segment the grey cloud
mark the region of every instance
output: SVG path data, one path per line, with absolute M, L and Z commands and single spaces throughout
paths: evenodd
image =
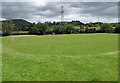
M 118 3 L 116 2 L 88 2 L 84 3 L 83 2 L 79 3 L 76 4 L 76 3 L 71 4 L 71 7 L 75 7 L 83 9 L 82 10 L 82 11 L 78 13 L 87 14 L 89 14 L 93 16 L 110 17 L 108 16 L 112 17 L 116 17 L 118 13 L 118 9 L 117 6 L 118 8 Z
M 6 3 L 8 2 L 3 2 L 2 5 L 2 14 L 3 18 L 9 18 L 7 19 L 12 18 L 29 18 L 31 13 L 32 12 L 35 12 L 35 8 L 33 11 L 32 9 L 32 7 L 29 2 L 28 4 L 27 2 L 27 5 L 24 1 L 24 3 L 20 2 L 10 2 Z M 31 10 L 32 10 L 32 11 L 31 11 Z
M 27 2 L 2 2 L 2 17 L 7 19 L 20 18 L 27 19 L 31 19 L 35 17 L 35 16 L 39 16 L 44 17 L 49 19 L 54 18 L 58 18 L 56 17 L 60 16 L 60 8 L 63 4 L 64 5 L 65 15 L 65 16 L 73 14 L 73 15 L 77 15 L 80 14 L 82 16 L 86 17 L 90 16 L 94 17 L 98 16 L 106 18 L 110 17 L 112 18 L 116 18 L 118 14 L 118 8 L 117 10 L 118 5 L 117 2 L 47 2 L 46 5 L 40 6 L 32 5 L 35 3 Z

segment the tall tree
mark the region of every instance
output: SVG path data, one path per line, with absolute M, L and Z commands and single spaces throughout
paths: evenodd
M 12 35 L 13 30 L 14 26 L 14 25 L 11 20 L 4 20 L 6 21 L 2 22 L 2 35 L 7 35 L 5 36 Z

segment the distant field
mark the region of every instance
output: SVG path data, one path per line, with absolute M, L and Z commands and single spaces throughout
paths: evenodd
M 95 28 L 96 30 L 100 30 L 100 27 L 89 27 L 90 29 Z
M 100 27 L 87 27 L 90 29 L 95 28 L 96 30 L 100 30 Z M 81 28 L 79 26 L 77 27 L 73 27 L 76 28 Z M 112 28 L 115 29 L 115 27 Z
M 3 45 L 2 51 L 3 53 L 2 57 L 3 61 L 3 81 L 117 81 L 118 79 L 118 35 L 116 34 L 72 34 L 70 35 L 55 35 L 35 36 L 26 36 L 18 37 L 20 36 L 14 37 L 2 37 Z

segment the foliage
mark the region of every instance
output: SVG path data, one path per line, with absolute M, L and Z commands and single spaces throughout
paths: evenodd
M 100 31 L 102 32 L 109 33 L 113 32 L 113 26 L 111 24 L 105 23 L 100 26 L 101 30 Z
M 120 33 L 120 24 L 118 24 L 115 29 L 114 32 L 116 33 Z
M 3 22 L 3 34 L 6 35 L 14 34 L 15 36 L 15 33 L 19 35 L 19 34 L 23 34 L 23 32 L 27 34 L 35 34 L 39 35 L 52 34 L 72 34 L 87 33 L 110 33 L 114 32 L 114 27 L 116 27 L 115 29 L 115 33 L 118 33 L 119 31 L 119 27 L 117 27 L 117 24 L 111 24 L 99 22 L 92 23 L 94 22 L 87 23 L 85 24 L 79 21 L 63 22 L 54 22 L 56 21 L 52 22 L 38 23 L 37 24 L 33 23 L 29 23 L 28 26 L 26 23 L 24 26 L 24 23 L 21 24 L 18 23 L 19 21 L 16 22 L 15 20 L 15 24 L 11 23 L 13 22 L 7 23 L 6 24 L 7 20 Z M 4 28 L 7 26 L 11 26 L 13 28 Z M 7 34 L 4 32 L 6 32 L 5 29 L 7 30 Z M 21 23 L 21 21 L 19 22 Z M 9 25 L 10 24 L 12 25 Z
M 65 26 L 63 25 L 55 25 L 51 26 L 53 27 L 53 32 L 56 34 L 61 34 L 65 32 Z
M 90 30 L 87 26 L 85 29 L 86 34 L 87 33 L 95 33 L 96 32 L 96 28 L 90 28 Z
M 81 27 L 80 28 L 80 33 L 85 33 L 85 27 L 83 26 Z
M 96 27 L 100 27 L 100 25 L 98 24 L 93 25 Z
M 68 24 L 64 26 L 66 27 L 65 31 L 68 35 L 69 34 L 75 33 L 75 29 L 73 25 L 72 24 Z
M 91 22 L 86 24 L 90 27 L 94 27 L 94 24 Z
M 11 20 L 4 20 L 6 21 L 2 22 L 2 35 L 9 36 L 7 35 L 12 35 L 12 34 L 14 27 L 14 23 L 13 25 Z
M 47 28 L 48 30 L 48 25 L 45 23 L 38 23 L 32 27 L 29 32 L 31 34 L 36 34 L 41 35 L 46 34 Z
M 70 25 L 71 24 L 74 24 L 72 25 L 77 26 L 83 25 L 85 24 L 79 21 L 71 21 Z

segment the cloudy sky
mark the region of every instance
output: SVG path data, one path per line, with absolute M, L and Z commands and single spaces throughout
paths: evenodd
M 118 22 L 118 3 L 116 2 L 48 2 L 40 1 L 38 2 L 2 2 L 2 19 L 24 19 L 31 22 L 37 22 L 54 21 L 60 21 L 61 16 L 60 12 L 61 10 L 61 6 L 64 6 L 64 19 L 65 21 L 78 20 L 85 23 L 90 22 L 98 22 L 98 20 L 104 22 Z

